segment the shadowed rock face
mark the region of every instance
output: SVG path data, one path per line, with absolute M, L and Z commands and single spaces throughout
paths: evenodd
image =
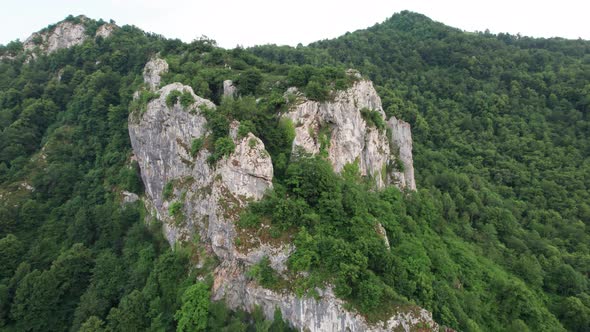
M 395 329 L 408 331 L 418 325 L 438 328 L 427 311 L 416 307 L 402 308 L 385 322 L 370 324 L 361 316 L 345 309 L 344 302 L 336 297 L 329 286 L 326 290 L 319 290 L 321 298 L 298 297 L 291 293 L 274 291 L 262 288 L 246 276 L 246 271 L 265 256 L 269 258 L 271 267 L 280 273 L 285 272 L 287 259 L 294 249 L 292 244 L 271 245 L 254 237 L 255 245 L 248 249 L 237 247 L 234 241 L 238 233 L 234 225 L 238 214 L 250 201 L 262 199 L 265 191 L 272 187 L 273 166 L 263 142 L 251 133 L 241 138 L 237 136 L 238 122 L 232 122 L 229 134 L 236 146 L 234 152 L 211 165 L 207 161 L 210 153 L 204 148 L 194 155 L 190 152 L 193 139 L 205 139 L 209 134 L 201 108 L 215 108 L 214 103 L 195 95 L 192 89 L 179 83 L 174 83 L 157 90 L 159 97 L 149 102 L 144 113 L 131 113 L 129 120 L 129 132 L 135 157 L 139 164 L 146 194 L 144 201 L 151 213 L 163 221 L 165 235 L 171 245 L 179 241 L 186 240 L 197 234 L 209 253 L 218 256 L 220 263 L 214 271 L 213 299 L 224 299 L 229 307 L 253 311 L 256 306 L 260 306 L 268 319 L 272 319 L 275 309 L 280 309 L 284 318 L 293 326 L 304 331 L 389 331 Z M 184 109 L 178 102 L 169 108 L 166 104 L 166 97 L 174 90 L 192 94 L 195 102 Z M 343 104 L 356 97 L 368 106 L 380 108 L 377 95 L 362 95 L 362 90 L 345 92 L 342 96 Z M 154 73 L 163 71 L 151 69 L 145 81 L 152 87 L 159 86 L 159 77 L 153 77 Z M 374 130 L 364 128 L 363 138 L 373 136 L 387 144 L 387 140 Z M 171 216 L 168 211 L 173 204 L 180 205 L 181 214 Z M 344 150 L 359 151 L 361 155 L 371 150 L 364 145 Z M 343 123 L 361 123 L 362 119 L 344 119 L 348 115 L 341 115 Z M 348 126 L 341 134 L 355 132 L 355 128 Z M 343 112 L 352 110 L 352 106 L 342 107 L 336 106 Z M 323 108 L 319 106 L 310 110 L 319 112 Z M 331 123 L 341 123 L 334 116 Z M 160 64 L 152 67 L 162 68 L 167 66 Z M 168 183 L 172 184 L 169 190 L 165 190 Z M 341 168 L 344 163 L 337 159 Z
M 358 163 L 362 176 L 371 176 L 379 189 L 389 184 L 394 184 L 401 189 L 416 190 L 413 174 L 413 163 L 411 155 L 412 145 L 411 134 L 409 124 L 392 117 L 384 129 L 379 129 L 373 125 L 368 125 L 362 114 L 361 110 L 375 112 L 385 121 L 385 114 L 382 108 L 381 101 L 371 82 L 366 80 L 360 80 L 347 90 L 337 92 L 332 101 L 322 102 L 311 101 L 299 96 L 297 102 L 285 116 L 290 119 L 295 127 L 296 135 L 293 144 L 294 154 L 300 149 L 310 154 L 326 153 L 336 172 L 341 172 L 345 165 L 351 163 Z M 402 161 L 405 172 L 395 167 L 397 157 Z M 391 137 L 386 133 L 391 130 Z M 404 156 L 399 155 L 403 150 Z

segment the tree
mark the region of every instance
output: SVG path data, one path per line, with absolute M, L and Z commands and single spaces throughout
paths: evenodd
M 197 282 L 197 283 L 187 288 L 182 297 L 182 307 L 176 312 L 175 317 L 178 322 L 177 331 L 204 331 L 207 326 L 207 318 L 210 304 L 209 300 L 210 294 L 209 287 L 203 282 Z
M 295 162 L 290 164 L 286 172 L 286 178 L 285 182 L 289 190 L 294 194 L 305 199 L 311 206 L 315 206 L 319 201 L 323 192 L 333 193 L 338 191 L 338 181 L 329 162 L 319 157 L 300 156 Z
M 3 284 L 0 284 L 0 328 L 4 326 L 5 325 L 9 315 L 9 305 L 10 301 L 9 296 L 9 290 L 7 286 Z
M 0 251 L 3 255 L 0 255 L 0 280 L 5 279 L 3 278 L 11 277 L 18 264 L 21 259 L 21 256 L 24 250 L 23 244 L 13 234 L 9 234 L 0 240 Z
M 244 95 L 255 95 L 257 91 L 259 86 L 263 79 L 263 77 L 259 69 L 251 68 L 244 71 L 239 78 L 237 84 L 238 82 L 239 91 Z
M 556 311 L 559 318 L 563 323 L 566 328 L 571 331 L 580 331 L 578 332 L 586 331 L 590 325 L 590 307 L 583 304 L 581 300 L 575 297 L 567 297 L 562 300 L 560 304 L 556 307 Z
M 91 316 L 83 323 L 78 331 L 81 332 L 101 332 L 105 331 L 104 326 L 104 322 L 99 318 L 95 316 Z
M 57 326 L 61 325 L 56 314 L 58 308 L 60 297 L 62 293 L 59 287 L 59 282 L 53 273 L 35 270 L 25 276 L 18 286 L 13 302 L 11 314 L 13 320 L 17 321 L 17 327 L 22 330 L 31 331 L 45 331 L 54 330 Z
M 100 318 L 104 318 L 108 313 L 109 309 L 119 301 L 126 276 L 123 263 L 117 256 L 110 251 L 105 251 L 97 257 L 95 266 L 92 272 L 91 284 L 86 291 L 80 298 L 79 303 L 75 312 L 72 327 L 75 331 L 83 322 L 85 322 L 93 316 Z
M 327 98 L 329 94 L 329 90 L 326 86 L 319 82 L 315 81 L 310 81 L 305 87 L 304 91 L 307 98 L 317 101 L 325 101 Z
M 137 290 L 135 290 L 122 299 L 118 307 L 111 309 L 111 310 L 107 318 L 108 323 L 107 327 L 112 330 L 117 331 L 139 331 L 146 330 L 149 325 L 149 321 L 146 316 L 148 311 L 148 304 L 142 293 Z

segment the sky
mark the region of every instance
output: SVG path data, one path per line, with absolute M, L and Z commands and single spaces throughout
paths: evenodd
M 296 45 L 300 43 L 304 45 L 318 40 L 338 37 L 345 33 L 368 27 L 383 21 L 397 12 L 408 10 L 424 14 L 436 21 L 467 31 L 484 31 L 488 29 L 493 33 L 507 32 L 524 36 L 578 38 L 590 40 L 590 1 L 586 0 L 485 0 L 389 0 L 385 1 L 369 0 L 296 0 L 292 1 L 268 0 L 148 0 L 0 0 L 0 45 L 16 39 L 24 40 L 32 33 L 61 20 L 70 14 L 77 15 L 82 14 L 95 19 L 113 20 L 119 25 L 134 25 L 146 31 L 189 42 L 204 35 L 217 41 L 218 45 L 228 49 L 238 45 L 246 47 L 261 44 Z

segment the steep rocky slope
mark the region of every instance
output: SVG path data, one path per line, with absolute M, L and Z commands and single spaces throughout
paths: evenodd
M 67 48 L 81 44 L 90 37 L 87 33 L 86 23 L 90 20 L 84 16 L 78 16 L 75 21 L 62 21 L 53 27 L 34 33 L 23 42 L 23 50 L 32 53 L 34 58 L 36 50 L 43 54 L 47 54 L 52 53 L 61 49 Z M 94 37 L 99 37 L 108 38 L 116 28 L 115 24 L 105 23 L 96 30 Z
M 269 257 L 271 267 L 280 273 L 285 272 L 287 259 L 294 248 L 292 244 L 269 244 L 257 239 L 246 249 L 235 244 L 237 231 L 234 225 L 240 210 L 250 201 L 261 199 L 265 191 L 272 187 L 273 166 L 263 142 L 251 133 L 242 138 L 237 135 L 238 122 L 233 121 L 229 134 L 236 146 L 234 152 L 212 165 L 207 161 L 210 154 L 205 148 L 192 156 L 190 149 L 193 140 L 208 137 L 207 121 L 202 112 L 202 108 L 215 109 L 213 103 L 194 94 L 192 88 L 175 82 L 157 90 L 158 97 L 148 102 L 145 112 L 137 111 L 131 114 L 129 120 L 129 132 L 135 157 L 139 164 L 146 194 L 145 201 L 153 214 L 163 221 L 165 235 L 171 244 L 189 239 L 197 234 L 209 253 L 215 254 L 220 262 L 214 272 L 213 299 L 224 299 L 229 307 L 251 311 L 258 305 L 270 319 L 276 308 L 280 309 L 284 318 L 301 331 L 388 331 L 394 329 L 409 330 L 417 326 L 437 327 L 428 311 L 410 306 L 402 308 L 385 322 L 370 324 L 360 315 L 345 309 L 345 303 L 336 297 L 330 287 L 320 291 L 320 297 L 298 297 L 287 291 L 280 292 L 263 288 L 246 276 L 247 269 L 264 257 Z M 389 142 L 384 131 L 368 128 L 361 119 L 358 107 L 352 107 L 355 102 L 382 112 L 379 98 L 368 81 L 361 81 L 327 106 L 307 101 L 300 105 L 288 115 L 293 121 L 310 121 L 306 128 L 318 128 L 316 124 L 331 119 L 334 131 L 330 157 L 336 169 L 341 170 L 345 163 L 360 159 L 364 171 L 371 174 L 381 169 L 390 158 Z M 144 78 L 150 89 L 158 89 L 160 73 L 165 71 L 165 61 L 156 58 L 147 63 Z M 178 102 L 170 107 L 165 102 L 172 91 L 190 93 L 195 102 L 185 108 Z M 318 152 L 319 147 L 300 133 L 303 126 L 299 126 L 295 146 L 308 139 L 310 152 Z M 341 112 L 328 119 L 330 110 L 337 110 Z M 399 139 L 400 145 L 409 143 Z
M 379 188 L 389 184 L 394 184 L 402 189 L 416 190 L 411 152 L 412 144 L 410 125 L 393 117 L 386 124 L 380 98 L 369 80 L 359 80 L 349 89 L 337 92 L 332 101 L 319 102 L 306 99 L 294 90 L 290 92 L 296 94 L 296 104 L 285 116 L 292 121 L 296 129 L 296 136 L 293 143 L 293 152 L 297 153 L 299 149 L 312 154 L 324 153 L 330 160 L 336 172 L 341 172 L 346 164 L 357 163 L 360 169 L 361 175 L 372 177 Z
M 394 153 L 398 157 L 403 169 L 399 169 L 393 170 L 392 175 L 396 182 L 399 183 L 405 184 L 405 187 L 416 191 L 416 185 L 414 177 L 414 172 L 412 152 L 412 138 L 410 124 L 394 117 L 391 117 L 387 123 L 388 127 L 391 128 L 391 145 L 393 149 L 396 149 Z
M 195 231 L 200 233 L 202 238 L 211 240 L 213 250 L 217 256 L 225 258 L 232 255 L 233 228 L 228 225 L 235 216 L 230 212 L 245 205 L 249 199 L 260 199 L 267 188 L 272 187 L 272 163 L 263 143 L 251 133 L 240 140 L 234 135 L 235 150 L 230 156 L 223 159 L 212 167 L 207 161 L 210 154 L 205 148 L 194 156 L 189 151 L 193 140 L 207 137 L 206 120 L 200 113 L 200 107 L 215 108 L 214 104 L 195 95 L 190 87 L 176 82 L 158 90 L 160 97 L 148 103 L 146 112 L 139 115 L 139 119 L 130 118 L 129 129 L 133 149 L 142 171 L 142 177 L 148 197 L 153 205 L 157 217 L 164 222 L 166 236 L 171 244 L 183 240 L 189 239 Z M 166 106 L 166 98 L 171 91 L 191 92 L 195 102 L 185 109 L 178 102 L 172 107 Z M 182 213 L 174 215 L 170 214 L 173 204 L 182 207 Z M 172 189 L 170 193 L 164 192 L 167 185 Z
M 150 90 L 154 91 L 159 88 L 161 79 L 161 75 L 168 72 L 169 66 L 167 62 L 162 59 L 156 57 L 149 61 L 144 68 L 143 75 L 144 82 L 145 82 Z

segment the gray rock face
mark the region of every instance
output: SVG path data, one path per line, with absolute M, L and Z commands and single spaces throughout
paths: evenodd
M 168 72 L 169 67 L 168 63 L 164 60 L 159 58 L 153 58 L 148 62 L 144 68 L 143 75 L 144 81 L 148 86 L 150 90 L 154 91 L 158 89 L 160 85 L 161 79 L 161 75 Z
M 164 222 L 165 235 L 170 243 L 190 239 L 197 231 L 203 240 L 209 243 L 214 253 L 220 258 L 231 259 L 235 256 L 233 241 L 235 234 L 233 222 L 237 217 L 237 212 L 246 205 L 249 200 L 262 198 L 265 191 L 272 186 L 272 163 L 262 141 L 250 133 L 242 138 L 234 137 L 235 151 L 212 166 L 206 161 L 210 154 L 206 149 L 201 149 L 195 156 L 191 155 L 191 144 L 194 139 L 205 139 L 209 133 L 206 126 L 206 119 L 201 115 L 200 107 L 215 108 L 214 103 L 195 95 L 191 87 L 176 82 L 158 90 L 160 97 L 148 103 L 147 110 L 138 119 L 136 114 L 130 116 L 129 129 L 132 146 L 139 164 L 147 195 L 153 204 L 157 217 Z M 166 104 L 166 97 L 173 90 L 192 93 L 195 102 L 184 110 L 179 102 L 169 108 Z M 182 206 L 182 214 L 171 217 L 169 210 L 173 204 Z M 165 198 L 164 189 L 169 182 L 173 189 Z
M 382 238 L 387 249 L 388 250 L 390 250 L 390 245 L 385 228 L 383 227 L 381 223 L 377 223 L 375 229 L 376 233 Z
M 380 99 L 371 82 L 366 80 L 359 80 L 349 89 L 337 92 L 333 101 L 321 102 L 311 101 L 301 97 L 286 115 L 294 123 L 296 134 L 293 144 L 294 154 L 300 149 L 310 154 L 326 153 L 336 172 L 341 172 L 345 165 L 351 163 L 358 163 L 361 175 L 373 177 L 378 188 L 394 182 L 398 187 L 415 190 L 411 154 L 411 134 L 408 124 L 400 120 L 388 123 L 389 128 L 392 132 L 392 140 L 388 138 L 387 131 L 378 129 L 374 126 L 369 126 L 361 113 L 363 109 L 378 113 L 381 118 L 385 118 Z M 406 174 L 395 169 L 396 154 L 398 150 L 409 154 L 409 158 L 403 159 L 405 169 L 412 171 Z M 404 133 L 395 133 L 401 129 Z M 405 176 L 395 176 L 399 173 Z M 295 95 L 292 89 L 290 94 Z
M 231 80 L 227 80 L 223 81 L 223 93 L 224 97 L 228 97 L 232 98 L 237 96 L 237 88 L 233 83 Z
M 107 23 L 100 26 L 97 30 L 95 36 L 96 37 L 108 38 L 113 32 L 113 31 L 118 27 L 114 24 Z
M 277 292 L 262 288 L 247 277 L 245 272 L 264 257 L 269 257 L 272 268 L 282 274 L 287 270 L 286 263 L 295 246 L 288 243 L 279 244 L 265 243 L 256 236 L 248 239 L 233 226 L 239 213 L 250 201 L 262 199 L 265 191 L 272 187 L 273 166 L 263 142 L 251 133 L 241 138 L 237 136 L 238 122 L 231 123 L 229 134 L 236 146 L 234 152 L 211 165 L 207 161 L 210 154 L 205 147 L 192 156 L 190 149 L 193 139 L 206 138 L 209 134 L 205 118 L 201 113 L 200 107 L 215 108 L 212 102 L 194 95 L 192 88 L 175 82 L 158 90 L 159 97 L 149 102 L 144 114 L 130 114 L 129 132 L 134 153 L 140 168 L 146 194 L 146 207 L 163 222 L 165 235 L 171 245 L 176 242 L 190 239 L 194 234 L 198 234 L 207 251 L 216 255 L 221 262 L 214 272 L 213 299 L 224 299 L 229 307 L 252 311 L 257 304 L 270 320 L 273 316 L 275 308 L 280 308 L 284 318 L 297 328 L 310 331 L 387 331 L 394 329 L 408 331 L 419 324 L 438 329 L 427 311 L 414 307 L 403 308 L 386 322 L 370 324 L 360 315 L 346 310 L 343 302 L 336 298 L 330 287 L 320 292 L 320 299 L 305 296 L 300 298 L 289 292 Z M 166 97 L 173 90 L 190 92 L 196 101 L 184 109 L 178 102 L 170 108 L 166 104 Z M 364 135 L 375 140 L 383 134 L 365 129 Z M 235 245 L 238 238 L 250 241 L 247 247 Z M 176 206 L 182 213 L 170 216 L 170 206 Z M 369 105 L 376 100 L 369 94 L 363 102 Z M 361 146 L 358 151 L 361 156 L 371 150 Z M 347 128 L 348 132 L 354 132 L 353 128 Z
M 49 54 L 58 50 L 82 44 L 88 37 L 86 33 L 86 26 L 83 24 L 89 20 L 86 16 L 79 16 L 80 23 L 75 23 L 67 21 L 60 22 L 56 26 L 49 30 L 33 33 L 23 44 L 23 49 L 30 52 L 33 59 L 36 57 L 35 50 L 39 50 L 42 54 Z M 100 26 L 97 30 L 95 37 L 100 36 L 104 38 L 109 37 L 116 27 L 116 25 L 107 23 Z
M 125 191 L 124 191 L 120 194 L 122 194 L 122 203 L 125 204 L 129 204 L 134 203 L 139 200 L 139 196 L 137 194 Z
M 388 121 L 388 125 L 392 131 L 392 138 L 393 146 L 399 150 L 397 152 L 401 161 L 404 166 L 403 172 L 398 171 L 393 173 L 393 177 L 396 183 L 403 183 L 409 190 L 416 190 L 416 185 L 414 177 L 413 159 L 412 150 L 412 142 L 411 129 L 409 124 L 392 116 Z
M 43 53 L 51 53 L 64 48 L 68 48 L 73 46 L 82 44 L 86 40 L 85 28 L 83 24 L 78 24 L 65 21 L 60 23 L 54 28 L 52 30 L 40 33 L 33 33 L 23 44 L 24 51 L 32 51 L 38 47 Z
M 363 316 L 345 309 L 345 303 L 336 297 L 330 287 L 324 290 L 317 290 L 321 298 L 317 299 L 308 296 L 298 297 L 291 293 L 280 293 L 260 287 L 254 282 L 250 281 L 240 271 L 240 267 L 234 264 L 227 264 L 217 270 L 216 276 L 213 287 L 213 299 L 218 300 L 224 298 L 227 305 L 234 309 L 238 308 L 253 311 L 256 306 L 261 307 L 266 317 L 272 317 L 276 308 L 281 310 L 283 318 L 300 331 L 321 332 L 343 331 L 360 332 L 369 331 L 374 332 L 397 331 L 408 331 L 415 330 L 417 326 L 422 326 L 425 331 L 438 331 L 438 325 L 433 321 L 430 312 L 415 306 L 400 307 L 397 312 L 385 322 L 368 323 Z

